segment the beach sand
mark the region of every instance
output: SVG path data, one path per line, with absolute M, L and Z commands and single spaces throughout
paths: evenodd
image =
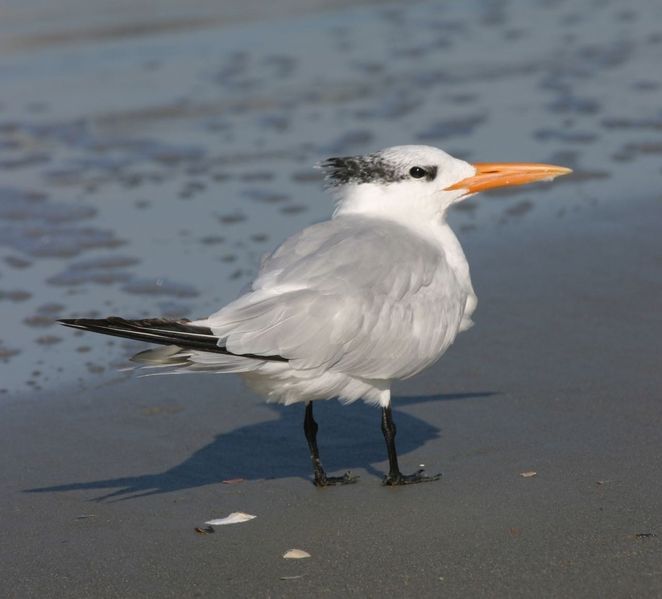
M 384 488 L 379 484 L 386 465 L 377 409 L 328 401 L 318 409 L 322 455 L 330 469 L 361 475 L 356 485 L 323 489 L 313 487 L 301 423 L 303 408 L 266 406 L 232 379 L 209 376 L 159 377 L 111 383 L 82 393 L 48 392 L 4 405 L 0 424 L 3 460 L 3 595 L 11 597 L 180 597 L 427 596 L 654 597 L 662 593 L 659 449 L 662 435 L 660 426 L 659 309 L 651 299 L 659 294 L 660 210 L 656 202 L 610 213 L 581 215 L 563 232 L 511 229 L 494 244 L 469 247 L 482 304 L 477 324 L 438 365 L 399 387 L 394 404 L 403 469 L 414 470 L 423 462 L 429 472 L 443 471 L 442 481 L 406 488 Z M 257 519 L 200 536 L 193 529 L 236 510 L 256 515 Z M 291 547 L 309 551 L 311 559 L 287 562 L 280 556 Z
M 652 2 L 577 9 L 567 2 L 457 5 L 440 15 L 425 2 L 408 9 L 366 7 L 271 21 L 130 34 L 119 39 L 56 41 L 29 31 L 47 45 L 15 45 L 1 60 L 0 140 L 13 154 L 5 159 L 0 222 L 4 363 L 0 364 L 0 431 L 2 527 L 0 593 L 2 597 L 658 597 L 662 595 L 661 391 L 662 199 L 660 195 L 659 8 Z M 444 473 L 441 481 L 404 488 L 382 488 L 386 453 L 377 410 L 358 403 L 345 407 L 332 400 L 315 405 L 322 459 L 329 472 L 359 474 L 357 485 L 315 489 L 303 431 L 303 406 L 268 406 L 231 376 L 136 377 L 119 369 L 140 345 L 75 334 L 52 325 L 53 318 L 88 313 L 205 315 L 227 301 L 248 281 L 261 254 L 293 231 L 331 213 L 310 164 L 321 157 L 407 142 L 432 143 L 473 160 L 539 160 L 574 166 L 576 174 L 551 185 L 473 198 L 451 217 L 468 257 L 479 302 L 475 323 L 434 367 L 395 386 L 394 413 L 402 469 Z M 194 529 L 238 510 L 257 518 L 200 535 Z M 308 560 L 282 559 L 291 547 L 310 552 Z

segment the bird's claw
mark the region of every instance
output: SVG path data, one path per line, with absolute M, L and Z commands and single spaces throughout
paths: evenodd
M 424 482 L 432 482 L 441 479 L 442 475 L 441 473 L 431 476 L 424 474 L 424 470 L 421 469 L 413 474 L 408 475 L 404 475 L 399 472 L 393 474 L 389 474 L 384 477 L 383 482 L 383 486 L 397 486 L 421 483 Z
M 360 476 L 352 476 L 349 470 L 343 476 L 329 477 L 325 475 L 321 476 L 316 476 L 314 481 L 314 485 L 320 487 L 339 485 L 353 484 L 357 482 Z

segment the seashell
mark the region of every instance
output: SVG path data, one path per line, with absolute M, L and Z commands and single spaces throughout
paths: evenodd
M 213 526 L 219 526 L 240 523 L 248 521 L 256 518 L 256 516 L 241 512 L 233 512 L 224 518 L 211 520 L 204 523 Z
M 284 555 L 283 553 L 283 558 L 288 559 L 302 559 L 312 557 L 309 553 L 303 550 L 299 549 L 289 549 Z

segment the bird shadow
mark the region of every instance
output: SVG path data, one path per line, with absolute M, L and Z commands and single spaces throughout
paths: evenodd
M 234 479 L 253 480 L 293 477 L 306 477 L 311 469 L 302 424 L 304 411 L 273 404 L 267 404 L 277 419 L 244 426 L 220 435 L 180 463 L 162 472 L 84 482 L 78 482 L 23 490 L 28 493 L 62 492 L 66 491 L 114 489 L 93 499 L 93 501 L 118 501 L 195 488 Z M 380 412 L 373 407 L 358 402 L 350 407 L 343 407 L 334 402 L 315 402 L 315 417 L 319 424 L 318 441 L 322 460 L 328 472 L 365 468 L 372 474 L 382 476 L 382 472 L 369 465 L 386 460 L 386 452 L 380 426 Z M 398 427 L 397 447 L 399 455 L 404 455 L 439 437 L 440 429 L 394 406 L 394 420 Z M 486 398 L 498 394 L 492 391 L 401 398 L 394 405 L 408 405 L 444 401 Z M 341 410 L 352 410 L 351 418 L 347 418 L 347 413 Z

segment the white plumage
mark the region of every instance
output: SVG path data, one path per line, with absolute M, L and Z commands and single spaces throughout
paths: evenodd
M 337 396 L 348 401 L 362 398 L 372 402 L 388 403 L 388 381 L 412 376 L 438 359 L 453 341 L 463 322 L 468 323 L 467 305 L 476 305 L 464 256 L 459 269 L 451 267 L 443 242 L 436 244 L 393 220 L 362 215 L 343 215 L 326 222 L 311 226 L 289 239 L 265 261 L 251 291 L 206 319 L 193 323 L 209 327 L 231 353 L 238 354 L 276 355 L 288 358 L 289 362 L 261 362 L 255 359 L 238 359 L 224 355 L 213 355 L 220 365 L 234 362 L 248 382 L 273 400 L 286 403 Z M 194 363 L 200 359 L 199 352 L 189 356 Z M 331 374 L 322 385 L 319 377 L 327 373 Z
M 305 428 L 318 485 L 353 481 L 347 477 L 327 478 L 318 457 L 311 401 L 336 397 L 347 403 L 360 399 L 383 407 L 382 425 L 389 453 L 390 470 L 386 484 L 404 484 L 433 479 L 418 473 L 406 477 L 399 472 L 394 443 L 395 432 L 390 409 L 390 387 L 393 380 L 411 377 L 440 358 L 460 332 L 469 328 L 477 302 L 463 250 L 446 221 L 447 208 L 477 191 L 505 185 L 516 185 L 569 173 L 568 169 L 547 165 L 516 163 L 471 165 L 430 146 L 398 146 L 365 156 L 333 158 L 322 163 L 330 189 L 336 195 L 337 206 L 331 220 L 310 226 L 289 238 L 262 262 L 261 268 L 249 291 L 207 318 L 191 322 L 158 320 L 128 321 L 119 318 L 63 320 L 69 326 L 171 345 L 139 354 L 136 359 L 146 365 L 170 368 L 170 372 L 197 371 L 240 374 L 252 388 L 266 396 L 268 400 L 287 404 L 307 402 Z
M 445 186 L 474 173 L 473 167 L 437 149 L 424 146 L 400 146 L 381 153 L 404 174 L 417 164 L 438 169 L 434 180 L 371 181 L 364 183 L 349 183 L 336 190 L 339 205 L 332 219 L 309 227 L 292 236 L 264 260 L 250 291 L 214 314 L 191 324 L 209 327 L 231 354 L 276 355 L 287 358 L 289 362 L 269 362 L 221 354 L 186 352 L 192 368 L 240 373 L 251 387 L 273 401 L 286 403 L 337 397 L 347 403 L 359 399 L 385 406 L 390 402 L 390 381 L 410 377 L 436 361 L 452 343 L 459 331 L 469 327 L 476 300 L 470 281 L 468 265 L 460 245 L 444 218 L 446 208 L 464 193 L 442 191 Z

